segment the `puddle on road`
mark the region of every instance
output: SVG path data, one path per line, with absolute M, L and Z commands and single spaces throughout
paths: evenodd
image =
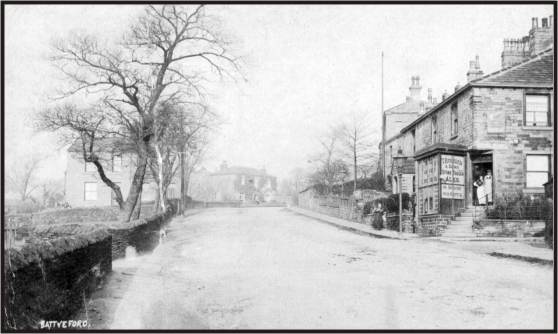
M 134 246 L 128 245 L 125 250 L 125 257 L 113 260 L 112 263 L 112 272 L 108 274 L 101 285 L 91 295 L 84 304 L 81 310 L 74 315 L 73 319 L 87 320 L 90 325 L 89 329 L 108 329 L 112 322 L 114 314 L 121 300 L 131 284 L 137 269 L 156 249 L 167 240 L 169 229 L 155 230 L 146 231 L 133 237 L 133 242 Z

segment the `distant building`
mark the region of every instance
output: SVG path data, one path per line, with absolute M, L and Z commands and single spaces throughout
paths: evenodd
M 206 201 L 230 201 L 253 202 L 267 202 L 274 201 L 277 193 L 277 178 L 266 173 L 265 169 L 258 169 L 247 167 L 233 166 L 229 167 L 226 162 L 222 162 L 219 170 L 213 173 L 203 170 L 192 174 L 188 190 L 188 194 L 193 200 Z
M 94 164 L 84 162 L 81 141 L 77 140 L 68 149 L 67 167 L 65 177 L 65 193 L 66 201 L 73 207 L 102 206 L 117 206 L 113 190 L 102 181 Z M 136 167 L 136 154 L 130 151 L 123 151 L 111 140 L 105 140 L 96 144 L 99 148 L 100 161 L 108 178 L 119 185 L 124 199 L 127 197 Z M 144 180 L 144 184 L 141 196 L 141 202 L 155 201 L 157 192 L 157 186 L 148 168 Z M 178 196 L 180 183 L 175 175 L 175 179 L 167 190 L 168 199 Z
M 394 181 L 391 174 L 391 168 L 392 157 L 397 153 L 398 147 L 394 147 L 392 143 L 395 137 L 397 137 L 402 129 L 430 109 L 437 103 L 436 99 L 432 97 L 432 90 L 428 88 L 428 93 L 427 100 L 421 100 L 421 93 L 420 76 L 411 76 L 411 85 L 409 88 L 409 96 L 407 96 L 405 102 L 388 109 L 384 111 L 382 116 L 384 119 L 385 126 L 382 130 L 382 137 L 384 142 L 380 143 L 380 170 L 384 175 L 386 183 L 386 189 L 392 189 Z

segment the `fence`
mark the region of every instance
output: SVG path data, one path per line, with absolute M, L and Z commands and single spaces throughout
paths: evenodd
M 335 217 L 344 219 L 357 221 L 360 214 L 354 198 L 345 198 L 329 196 L 301 196 L 299 199 L 299 206 L 307 209 Z

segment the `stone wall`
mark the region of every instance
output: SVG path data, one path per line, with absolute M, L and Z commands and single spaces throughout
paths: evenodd
M 503 220 L 483 219 L 476 225 L 474 225 L 474 230 L 477 236 L 484 237 L 526 237 L 541 236 L 544 234 L 545 226 L 545 221 L 511 220 Z
M 81 307 L 86 297 L 98 286 L 105 275 L 111 271 L 111 236 L 106 230 L 95 230 L 90 232 L 63 236 L 48 240 L 39 240 L 25 245 L 20 249 L 10 249 L 6 251 L 4 259 L 5 272 L 4 295 L 6 299 L 3 312 L 6 317 L 3 323 L 3 330 L 22 330 L 39 328 L 39 320 L 69 320 L 72 314 Z M 49 231 L 57 234 L 64 235 L 63 231 Z M 43 234 L 38 233 L 38 238 L 44 237 L 49 233 Z
M 536 153 L 551 154 L 553 150 L 553 127 L 532 127 L 524 126 L 524 96 L 525 92 L 540 93 L 553 93 L 548 89 L 529 90 L 506 88 L 474 88 L 475 113 L 474 118 L 474 147 L 480 149 L 493 149 L 493 174 L 496 187 L 494 191 L 500 193 L 509 193 L 521 191 L 526 192 L 543 192 L 544 188 L 536 189 L 527 189 L 525 183 L 525 155 L 529 153 Z M 551 115 L 555 114 L 551 110 Z
M 421 217 L 417 230 L 418 234 L 422 236 L 441 236 L 444 230 L 445 230 L 453 217 L 446 215 L 430 215 Z
M 356 201 L 352 198 L 345 198 L 321 196 L 315 196 L 311 194 L 301 194 L 299 197 L 299 206 L 306 209 L 339 218 L 356 221 L 360 215 L 357 211 Z
M 473 120 L 472 103 L 471 99 L 472 93 L 472 89 L 468 89 L 463 92 L 455 99 L 445 105 L 440 109 L 425 118 L 415 125 L 415 149 L 418 151 L 432 145 L 434 143 L 443 143 L 458 144 L 467 146 L 471 144 L 473 140 Z M 453 105 L 457 105 L 458 123 L 457 135 L 452 135 L 451 131 L 452 127 L 451 110 Z M 432 119 L 436 117 L 437 132 L 435 140 L 432 139 Z M 443 101 L 440 103 L 447 103 Z
M 125 257 L 127 247 L 130 246 L 134 248 L 136 252 L 141 253 L 148 252 L 152 250 L 159 244 L 160 232 L 163 227 L 172 217 L 175 213 L 175 206 L 170 206 L 165 213 L 156 214 L 151 217 L 132 221 L 128 223 L 112 224 L 108 230 L 112 237 L 112 258 L 116 259 Z

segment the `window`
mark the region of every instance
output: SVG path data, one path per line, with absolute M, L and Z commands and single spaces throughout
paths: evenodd
M 122 155 L 113 155 L 112 158 L 112 171 L 115 172 L 121 172 L 122 170 Z
M 454 137 L 458 135 L 458 114 L 457 103 L 454 103 L 451 107 L 451 136 Z
M 96 171 L 96 167 L 93 163 L 85 162 L 85 171 L 88 172 L 94 172 Z
M 548 182 L 550 166 L 550 155 L 526 155 L 526 187 L 531 188 L 538 188 L 543 187 L 544 183 Z
M 413 129 L 411 133 L 412 137 L 413 151 L 414 154 L 416 151 L 415 136 L 415 130 Z
M 549 95 L 526 95 L 525 100 L 525 125 L 530 126 L 550 126 L 549 122 L 550 114 L 550 102 Z
M 85 182 L 84 185 L 84 200 L 87 201 L 93 201 L 97 200 L 97 183 L 95 182 Z
M 437 141 L 437 121 L 436 117 L 432 117 L 431 122 L 431 134 L 432 144 L 436 143 Z

